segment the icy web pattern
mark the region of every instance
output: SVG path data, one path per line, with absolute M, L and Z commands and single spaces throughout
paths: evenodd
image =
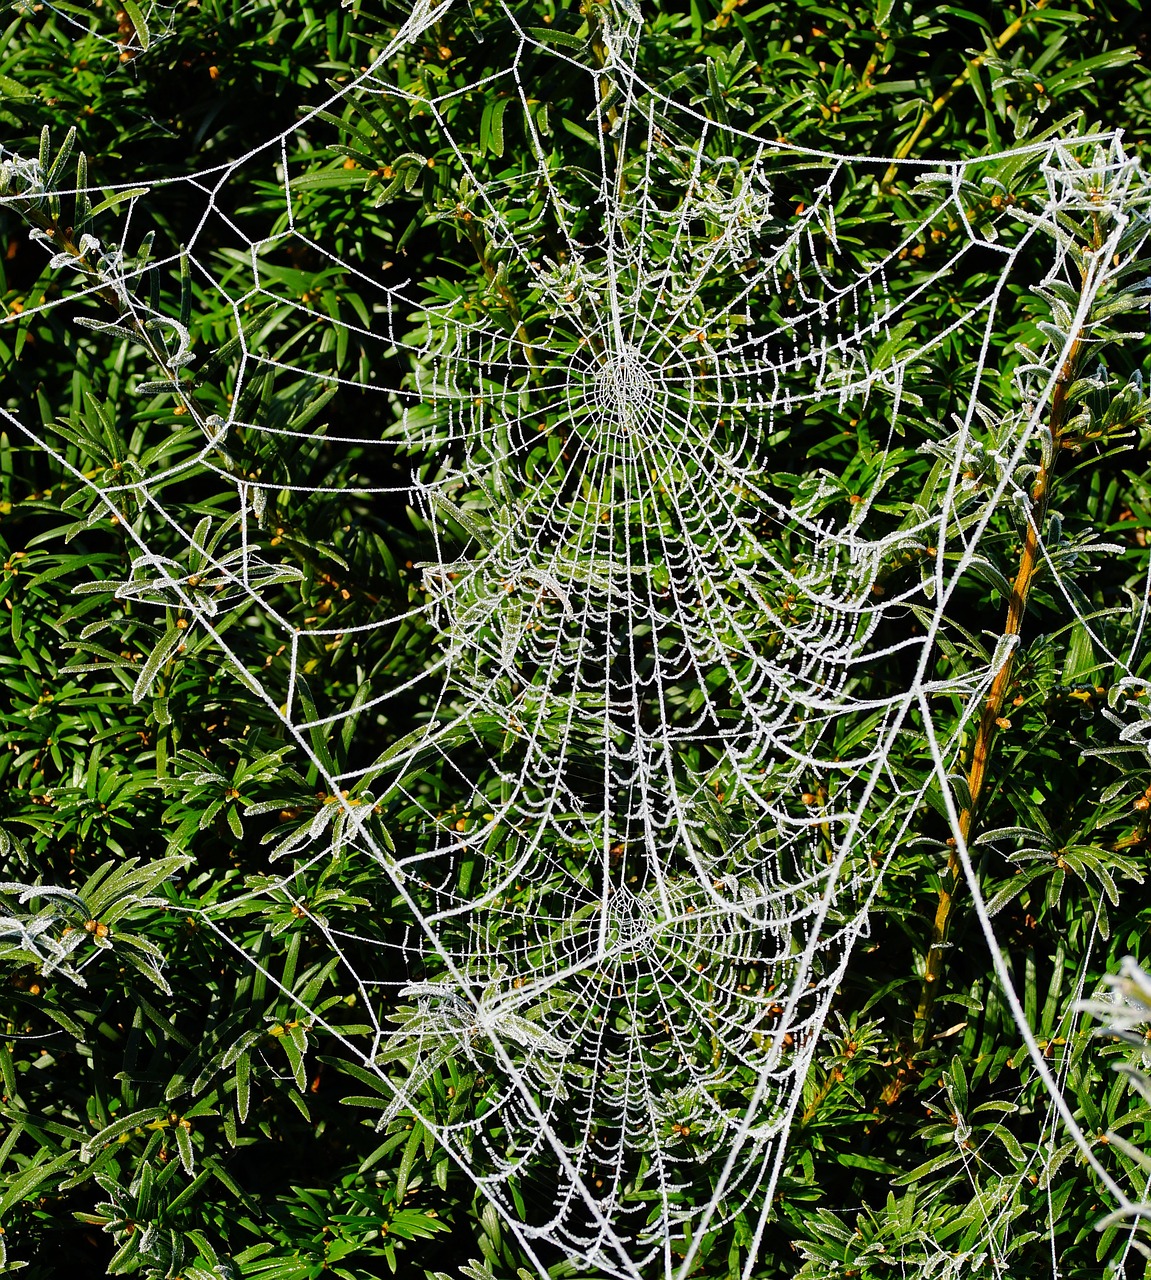
M 1058 141 L 1031 148 L 1030 162 L 1047 172 L 1047 202 L 1006 237 L 967 222 L 965 192 L 982 181 L 978 162 L 923 166 L 921 189 L 933 192 L 924 220 L 885 253 L 862 262 L 836 240 L 843 167 L 867 163 L 750 138 L 646 86 L 633 71 L 640 21 L 624 3 L 609 11 L 595 63 L 526 30 L 498 84 L 535 154 L 524 175 L 485 186 L 433 97 L 422 105 L 456 155 L 459 201 L 442 216 L 477 227 L 530 284 L 531 330 L 431 302 L 416 282 L 388 286 L 349 263 L 384 321 L 354 333 L 407 358 L 412 373 L 395 386 L 353 382 L 397 405 L 397 426 L 378 454 L 404 462 L 398 481 L 354 491 L 412 493 L 444 552 L 422 570 L 426 599 L 411 611 L 434 621 L 440 646 L 421 681 L 437 690 L 437 714 L 382 758 L 341 777 L 316 758 L 334 803 L 279 850 L 319 863 L 343 842 L 371 850 L 418 922 L 397 954 L 395 986 L 364 991 L 378 1030 L 362 1059 L 395 1089 L 385 1120 L 414 1108 L 513 1226 L 527 1250 L 546 1240 L 603 1274 L 635 1276 L 659 1258 L 666 1274 L 687 1274 L 671 1243 L 746 1210 L 762 1231 L 816 1042 L 887 865 L 919 801 L 886 766 L 895 737 L 919 716 L 945 796 L 959 757 L 959 727 L 935 737 L 931 697 L 957 691 L 976 709 L 1011 647 L 1002 644 L 985 671 L 945 683 L 928 676 L 928 656 L 955 584 L 979 557 L 980 539 L 998 504 L 1027 502 L 1026 478 L 1065 351 L 1054 343 L 1021 375 L 1020 410 L 993 457 L 972 454 L 983 366 L 973 372 L 964 415 L 934 447 L 943 460 L 941 510 L 879 538 L 866 525 L 881 482 L 855 496 L 848 520 L 830 514 L 835 477 L 814 468 L 804 501 L 787 506 L 773 483 L 772 436 L 785 416 L 828 401 L 883 400 L 893 432 L 950 333 L 973 323 L 992 333 L 1004 280 L 1037 237 L 1050 247 L 1049 282 L 1072 277 L 1057 218 L 1083 206 L 1088 178 L 1117 202 L 1145 180 L 1114 138 L 1099 139 L 1092 169 Z M 233 609 L 275 610 L 266 592 L 289 577 L 263 520 L 269 499 L 294 485 L 240 475 L 228 452 L 233 434 L 265 427 L 211 415 L 197 462 L 236 486 L 235 516 L 225 530 L 182 529 L 195 570 L 139 546 L 123 595 L 159 606 L 179 602 L 208 633 Z M 231 164 L 193 177 L 209 217 L 234 174 L 257 167 L 284 189 L 284 218 L 260 240 L 246 232 L 248 286 L 219 280 L 193 238 L 183 266 L 231 298 L 239 331 L 254 306 L 284 298 L 261 264 L 293 241 L 339 264 L 297 225 L 291 130 Z M 578 206 L 559 190 L 521 62 L 529 49 L 585 76 L 601 162 Z M 89 242 L 87 293 L 110 293 L 165 372 L 146 391 L 176 394 L 189 355 L 187 329 L 143 298 L 141 264 L 131 198 L 120 245 Z M 901 311 L 960 272 L 972 252 L 999 263 L 980 307 L 929 333 L 900 329 Z M 373 65 L 334 98 L 411 105 L 411 94 L 387 75 L 394 57 L 447 11 L 423 2 Z M 277 617 L 292 667 L 288 702 L 276 712 L 305 753 L 310 731 L 410 691 L 371 687 L 363 704 L 321 715 L 298 693 L 301 634 Z M 941 215 L 963 225 L 951 252 L 910 292 L 888 295 L 888 275 Z M 180 477 L 167 472 L 98 478 L 104 514 L 147 503 L 166 521 L 165 493 Z M 862 702 L 852 689 L 882 643 L 906 650 L 916 678 L 887 698 Z M 480 1079 L 468 1106 L 423 1111 L 424 1087 L 456 1060 L 472 1064 Z M 798 158 L 820 176 L 816 199 L 795 213 L 777 208 L 775 170 Z M 563 426 L 570 471 L 530 472 L 525 463 L 544 425 Z M 921 581 L 891 595 L 878 578 L 892 552 L 931 549 Z M 8 185 L 28 201 L 54 181 L 35 160 L 4 154 Z M 400 803 L 426 809 L 420 847 L 392 847 L 386 815 Z M 430 766 L 454 781 L 459 802 L 448 815 L 427 806 L 418 782 Z M 244 337 L 236 384 L 292 362 Z M 1063 1122 L 1075 1126 L 1018 1007 L 1020 1026 Z M 408 459 L 442 455 L 450 464 L 430 482 L 407 475 Z M 915 636 L 899 624 L 880 632 L 915 602 L 927 622 Z M 349 329 L 294 300 L 302 325 Z M 565 252 L 544 258 L 530 250 L 543 226 Z M 1113 246 L 1101 253 L 1088 296 L 1106 287 Z M 861 726 L 846 755 L 830 745 L 845 721 Z M 791 300 L 787 319 L 765 320 L 764 297 Z M 895 813 L 897 837 L 878 850 L 871 833 Z M 481 789 L 468 763 L 479 755 L 498 781 Z M 703 1177 L 703 1157 L 720 1152 L 720 1178 Z M 316 917 L 338 953 L 351 940 Z M 967 481 L 976 465 L 989 481 L 977 495 Z
M 56 15 L 63 28 L 76 36 L 89 35 L 115 50 L 120 62 L 127 63 L 171 35 L 177 19 L 177 7 L 162 0 L 130 0 L 125 4 L 110 5 L 102 11 L 99 6 L 56 5 L 51 2 L 36 4 L 31 0 L 19 0 L 10 7 L 19 16 L 31 19 L 43 8 Z

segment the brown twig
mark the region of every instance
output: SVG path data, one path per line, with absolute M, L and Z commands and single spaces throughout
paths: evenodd
M 1036 0 L 1030 9 L 1025 9 L 1016 20 L 1009 24 L 993 42 L 987 51 L 972 58 L 944 92 L 932 102 L 921 117 L 914 131 L 896 150 L 895 158 L 886 171 L 880 185 L 883 190 L 889 190 L 898 170 L 898 162 L 910 155 L 917 143 L 931 123 L 947 105 L 956 93 L 968 83 L 972 76 L 987 59 L 997 53 L 1023 29 L 1030 15 L 1044 8 L 1049 0 Z
M 970 802 L 959 813 L 957 840 L 953 840 L 946 869 L 941 883 L 915 1018 L 920 1049 L 926 1042 L 935 1001 L 944 969 L 944 952 L 962 870 L 958 852 L 958 841 L 968 844 L 980 798 L 986 784 L 989 759 L 1014 669 L 1014 648 L 993 680 L 980 720 L 966 779 Z M 1077 337 L 1072 343 L 1057 379 L 1048 422 L 1051 443 L 1050 460 L 1041 464 L 1030 494 L 1031 507 L 1018 567 L 1012 587 L 1003 633 L 1007 637 L 1019 637 L 1035 575 L 1040 562 L 1040 535 L 1050 494 L 1055 462 L 1068 416 L 1067 390 L 1074 379 L 1082 354 L 1082 339 Z

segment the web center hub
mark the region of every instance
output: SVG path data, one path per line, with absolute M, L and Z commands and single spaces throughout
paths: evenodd
M 657 395 L 657 385 L 649 366 L 640 353 L 629 347 L 620 352 L 612 354 L 596 373 L 592 393 L 593 402 L 605 421 L 613 421 L 628 430 L 634 429 L 650 414 Z

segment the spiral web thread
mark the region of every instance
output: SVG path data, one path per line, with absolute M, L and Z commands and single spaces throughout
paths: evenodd
M 430 300 L 418 281 L 392 285 L 307 236 L 300 213 L 309 189 L 290 146 L 304 122 L 230 164 L 190 176 L 206 215 L 243 242 L 247 281 L 221 276 L 194 236 L 183 249 L 185 267 L 231 302 L 239 333 L 254 306 L 288 298 L 305 327 L 377 344 L 412 370 L 393 385 L 341 374 L 325 381 L 390 398 L 396 426 L 374 450 L 396 481 L 348 486 L 348 495 L 411 495 L 441 551 L 423 570 L 423 600 L 360 631 L 429 622 L 439 647 L 420 679 L 433 713 L 383 757 L 338 775 L 316 754 L 309 731 L 387 707 L 412 688 L 366 688 L 356 706 L 317 710 L 303 691 L 304 645 L 340 641 L 349 628 L 298 629 L 275 611 L 269 590 L 294 574 L 273 549 L 271 499 L 318 491 L 313 476 L 243 476 L 228 452 L 236 432 L 293 431 L 212 415 L 182 398 L 206 437 L 196 462 L 236 488 L 235 517 L 220 531 L 180 528 L 189 562 L 162 558 L 137 533 L 133 575 L 119 594 L 158 606 L 177 603 L 272 707 L 274 701 L 217 630 L 225 613 L 260 609 L 278 625 L 291 666 L 282 722 L 336 798 L 276 849 L 301 859 L 280 890 L 348 844 L 371 853 L 414 920 L 401 946 L 311 918 L 341 957 L 359 945 L 394 946 L 394 983 L 360 983 L 376 1034 L 353 1048 L 394 1092 L 383 1121 L 413 1110 L 466 1169 L 545 1271 L 551 1245 L 605 1275 L 687 1274 L 703 1233 L 742 1213 L 751 1226 L 750 1271 L 823 1024 L 884 875 L 923 799 L 888 766 L 900 734 L 924 733 L 977 912 L 1021 1033 L 1053 1099 L 1044 1135 L 1067 1125 L 1120 1209 L 1130 1201 L 1090 1154 L 1022 1012 L 968 857 L 951 788 L 966 722 L 937 729 L 931 699 L 956 692 L 977 709 L 1011 648 L 1003 642 L 983 671 L 945 681 L 929 676 L 928 658 L 958 580 L 980 561 L 980 540 L 1002 503 L 1022 506 L 1064 349 L 1055 339 L 1019 376 L 1019 411 L 990 453 L 973 443 L 986 355 L 1011 272 L 1042 242 L 1051 262 L 1045 284 L 1072 278 L 1059 216 L 1082 209 L 1092 187 L 1123 212 L 1079 304 L 1080 318 L 1107 282 L 1121 231 L 1141 217 L 1146 180 L 1114 137 L 1043 142 L 1016 154 L 1048 179 L 1041 209 L 973 227 L 965 210 L 990 161 L 921 165 L 922 221 L 867 261 L 837 242 L 837 207 L 847 170 L 889 163 L 804 151 L 744 134 L 643 84 L 634 70 L 641 23 L 626 4 L 608 12 L 596 61 L 511 21 L 521 40 L 505 72 L 469 88 L 503 92 L 527 142 L 518 172 L 485 185 L 444 116 L 451 97 L 423 99 L 424 127 L 446 144 L 459 198 L 440 212 L 506 257 L 536 311 L 533 325 Z M 799 503 L 784 503 L 773 478 L 772 436 L 806 407 L 883 402 L 891 432 L 843 520 L 833 502 L 848 480 L 815 468 Z M 81 245 L 91 269 L 69 298 L 110 291 L 165 373 L 143 393 L 176 396 L 190 353 L 186 326 L 142 300 L 141 278 L 180 261 L 134 258 L 136 197 L 126 203 L 121 243 Z M 580 203 L 560 191 L 524 65 L 528 53 L 584 77 L 601 162 Z M 886 475 L 881 461 L 908 430 L 942 460 L 939 508 L 880 536 L 867 531 Z M 342 269 L 376 302 L 370 328 L 317 315 L 266 265 L 295 243 Z M 961 417 L 930 442 L 915 422 L 916 388 L 955 332 L 984 334 Z M 414 101 L 388 69 L 451 6 L 422 3 L 374 63 L 326 104 Z M 977 256 L 996 263 L 980 305 L 912 335 L 900 323 L 906 308 L 939 292 Z M 178 529 L 166 503 L 180 472 L 91 478 L 105 516 L 139 507 Z M 229 181 L 256 170 L 284 190 L 284 217 L 255 240 L 224 212 Z M 887 291 L 912 246 L 943 218 L 961 227 L 949 251 L 900 295 Z M 888 697 L 859 698 L 856 677 L 895 655 L 915 676 Z M 50 181 L 38 162 L 4 152 L 8 186 L 27 205 Z M 262 371 L 294 366 L 245 335 L 231 400 Z M 922 579 L 893 593 L 882 587 L 883 564 L 908 550 L 924 557 Z M 817 176 L 815 198 L 792 215 L 777 193 L 797 172 Z M 459 1066 L 477 1078 L 470 1095 L 449 1106 L 443 1084 Z M 991 1262 L 1010 1224 L 989 1201 L 985 1237 Z M 417 812 L 415 843 L 389 838 L 391 814 Z M 433 768 L 457 801 L 430 805 L 420 781 Z M 1143 615 L 1129 653 L 1108 654 L 1133 678 Z M 411 459 L 445 459 L 439 470 L 407 471 Z M 937 1275 L 968 1264 L 939 1250 Z M 782 318 L 763 303 L 787 295 L 791 312 Z

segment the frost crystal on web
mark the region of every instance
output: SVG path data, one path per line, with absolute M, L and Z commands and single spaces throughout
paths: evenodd
M 187 561 L 156 555 L 140 534 L 118 597 L 158 609 L 179 602 L 196 626 L 167 636 L 139 675 L 137 697 L 194 629 L 238 663 L 221 620 L 262 609 L 279 625 L 290 676 L 278 716 L 324 780 L 323 803 L 274 850 L 316 861 L 345 844 L 370 851 L 411 917 L 388 982 L 369 988 L 375 1031 L 363 1060 L 391 1090 L 381 1123 L 417 1114 L 512 1223 L 529 1250 L 545 1241 L 604 1274 L 635 1275 L 649 1262 L 686 1275 L 703 1233 L 738 1218 L 753 1244 L 764 1226 L 820 1033 L 883 876 L 932 778 L 951 789 L 961 738 L 1013 648 L 1012 636 L 977 670 L 934 679 L 926 662 L 961 574 L 983 568 L 979 539 L 1005 502 L 1025 528 L 1045 443 L 1043 420 L 1079 318 L 1074 310 L 1121 266 L 1143 176 L 1114 139 L 1036 145 L 993 160 L 924 166 L 907 223 L 865 252 L 846 234 L 863 171 L 877 181 L 889 162 L 810 153 L 746 133 L 687 93 L 646 84 L 636 70 L 641 20 L 631 4 L 608 5 L 586 41 L 526 26 L 507 8 L 512 53 L 484 127 L 497 155 L 515 127 L 517 156 L 495 180 L 475 172 L 476 143 L 453 125 L 458 89 L 421 97 L 401 75 L 406 48 L 451 8 L 419 5 L 387 49 L 308 122 L 331 131 L 329 153 L 292 149 L 293 131 L 199 181 L 214 211 L 241 175 L 261 166 L 284 189 L 284 219 L 234 253 L 225 276 L 193 239 L 173 261 L 227 298 L 239 333 L 230 405 L 253 404 L 246 385 L 296 366 L 293 342 L 263 342 L 265 306 L 291 331 L 375 347 L 389 376 L 333 374 L 316 387 L 386 397 L 394 412 L 374 473 L 346 492 L 410 496 L 436 549 L 408 613 L 377 618 L 366 631 L 425 626 L 435 649 L 419 682 L 422 721 L 378 758 L 335 773 L 312 733 L 403 701 L 412 689 L 366 684 L 353 706 L 317 707 L 306 677 L 346 634 L 315 617 L 306 635 L 279 614 L 273 589 L 299 575 L 279 548 L 292 509 L 325 489 L 288 446 L 365 444 L 321 434 L 308 407 L 278 423 L 193 399 L 187 323 L 137 299 L 148 257 L 86 237 L 52 259 L 116 308 L 115 324 L 147 344 L 162 377 L 143 393 L 173 395 L 205 436 L 195 461 L 234 483 L 236 506 L 186 529 Z M 433 224 L 478 257 L 481 287 L 405 280 L 309 237 L 309 203 L 360 167 L 371 132 L 402 115 L 406 152 L 373 170 L 364 191 L 386 201 L 434 165 L 442 191 Z M 1050 267 L 1040 286 L 1067 312 L 1016 379 L 1013 414 L 987 408 L 981 355 L 943 424 L 922 413 L 922 391 L 965 341 L 996 326 L 1006 283 L 1040 247 Z M 772 442 L 809 415 L 838 415 L 859 456 L 839 470 L 813 456 L 803 477 L 781 476 Z M 296 287 L 294 255 L 355 276 L 377 305 L 355 321 L 323 315 Z M 145 507 L 160 520 L 179 472 L 156 471 L 97 477 L 100 516 Z M 1068 217 L 1109 209 L 1117 229 L 1068 301 Z M 932 487 L 896 517 L 883 494 L 900 450 L 933 454 Z M 4 156 L 5 200 L 33 215 L 49 197 L 41 166 Z M 561 135 L 540 105 L 549 74 L 575 78 L 587 118 Z M 968 259 L 984 264 L 979 297 L 940 305 L 938 325 L 920 329 L 909 308 L 943 294 Z M 894 741 L 914 728 L 932 740 L 927 782 L 911 787 L 888 768 Z M 930 698 L 966 699 L 965 720 L 936 742 Z M 316 918 L 337 951 L 375 942 L 369 922 L 341 934 Z M 890 670 L 886 696 L 859 697 L 860 674 Z M 251 462 L 253 439 L 286 444 L 273 461 Z M 1015 207 L 1012 182 L 1042 193 Z M 923 242 L 944 246 L 920 266 Z

